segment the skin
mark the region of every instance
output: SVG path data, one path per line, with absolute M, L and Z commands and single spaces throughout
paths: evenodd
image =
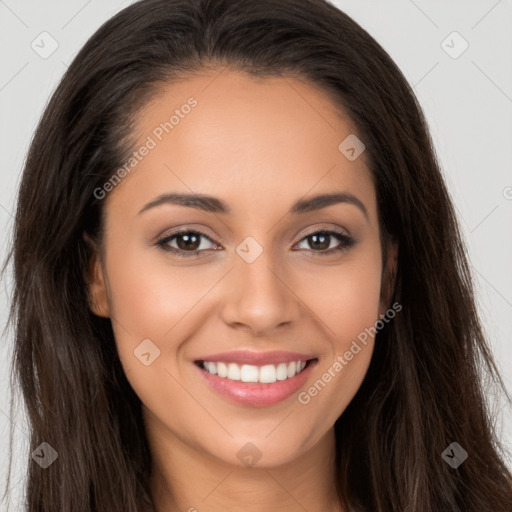
M 129 382 L 142 401 L 144 419 L 154 462 L 151 485 L 157 512 L 238 510 L 341 511 L 334 489 L 334 423 L 354 397 L 366 373 L 373 349 L 373 339 L 306 405 L 299 403 L 296 394 L 280 403 L 262 408 L 235 404 L 214 391 L 200 379 L 193 361 L 206 354 L 241 349 L 256 351 L 285 350 L 307 353 L 319 359 L 302 390 L 307 390 L 350 347 L 353 340 L 389 309 L 387 276 L 396 257 L 395 247 L 383 266 L 375 190 L 364 155 L 351 162 L 337 149 L 342 140 L 358 131 L 347 116 L 340 113 L 323 90 L 292 77 L 256 79 L 241 72 L 215 70 L 169 85 L 138 115 L 137 124 L 138 148 L 157 126 L 192 96 L 199 102 L 105 199 L 105 233 L 101 247 L 91 263 L 90 292 L 93 313 L 112 319 L 118 353 Z M 155 245 L 158 238 L 178 228 L 201 229 L 211 240 L 200 238 L 206 256 L 180 258 Z M 228 204 L 232 213 L 214 213 L 168 203 L 138 213 L 149 202 L 169 191 L 213 195 Z M 352 193 L 365 205 L 367 216 L 354 204 L 340 203 L 298 215 L 287 213 L 296 200 L 338 191 Z M 325 255 L 318 254 L 341 244 L 334 236 L 322 248 L 317 249 L 306 234 L 336 228 L 358 240 L 346 250 Z M 234 251 L 250 235 L 262 246 L 262 254 L 250 265 Z M 160 356 L 146 367 L 133 353 L 143 339 L 149 339 L 160 349 Z M 236 454 L 249 442 L 258 448 L 262 458 L 253 466 L 246 466 Z M 177 238 L 169 244 L 179 248 Z

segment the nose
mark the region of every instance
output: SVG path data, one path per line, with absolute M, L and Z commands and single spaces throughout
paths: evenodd
M 235 263 L 235 267 L 224 284 L 225 288 L 225 300 L 222 310 L 222 319 L 228 326 L 236 328 L 244 328 L 250 331 L 252 335 L 257 336 L 265 335 L 277 328 L 285 325 L 289 327 L 295 323 L 299 317 L 300 311 L 300 300 L 287 282 L 284 274 L 273 269 L 270 251 L 264 251 L 253 263 L 248 263 L 240 258 Z

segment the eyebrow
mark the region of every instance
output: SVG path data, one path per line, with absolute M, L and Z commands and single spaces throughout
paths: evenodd
M 159 196 L 145 205 L 139 212 L 139 214 L 152 208 L 165 204 L 174 204 L 215 213 L 231 214 L 231 210 L 227 204 L 215 197 L 199 194 L 169 193 Z M 369 219 L 367 210 L 364 204 L 357 197 L 350 193 L 344 192 L 321 194 L 310 198 L 298 200 L 289 211 L 293 214 L 301 214 L 321 209 L 335 204 L 342 203 L 352 204 L 361 210 L 367 219 Z

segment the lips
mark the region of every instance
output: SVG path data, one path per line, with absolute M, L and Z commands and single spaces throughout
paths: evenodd
M 195 365 L 199 370 L 204 381 L 208 386 L 225 398 L 238 404 L 259 407 L 269 406 L 281 402 L 295 393 L 303 386 L 318 360 L 315 356 L 291 352 L 276 351 L 263 353 L 244 351 L 235 351 L 209 355 L 195 361 Z M 278 372 L 271 372 L 274 367 Z

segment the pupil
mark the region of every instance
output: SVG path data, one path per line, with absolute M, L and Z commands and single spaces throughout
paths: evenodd
M 323 235 L 314 234 L 316 235 L 311 235 L 310 238 L 314 240 L 314 243 L 313 248 L 315 247 L 321 249 L 327 249 L 329 246 L 329 236 L 327 235 L 321 234 Z M 323 239 L 323 242 L 317 243 L 318 239 Z
M 177 238 L 177 244 L 180 249 L 189 249 L 196 250 L 199 245 L 198 241 L 199 239 L 198 235 L 192 234 L 180 234 Z M 184 242 L 182 243 L 179 242 L 183 240 Z

